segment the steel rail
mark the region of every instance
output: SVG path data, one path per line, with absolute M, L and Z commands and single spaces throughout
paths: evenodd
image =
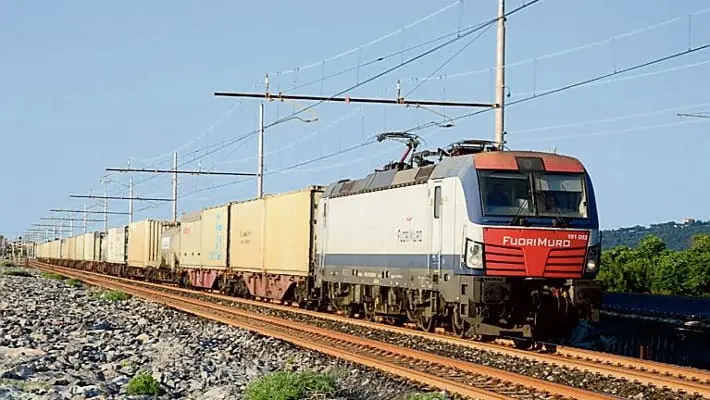
M 280 318 L 236 309 L 226 306 L 145 287 L 141 281 L 122 282 L 124 279 L 46 264 L 32 262 L 33 266 L 81 279 L 89 283 L 119 289 L 140 297 L 148 298 L 177 309 L 282 339 L 307 348 L 366 365 L 422 383 L 469 397 L 482 398 L 527 398 L 530 392 L 573 399 L 608 399 L 613 397 L 542 380 L 415 350 L 354 336 Z
M 533 361 L 573 368 L 631 381 L 635 380 L 643 384 L 690 393 L 697 393 L 710 399 L 710 371 L 668 364 L 565 346 L 557 346 L 556 353 L 539 353 L 518 349 L 504 343 L 484 343 L 456 337 L 452 335 L 444 335 L 388 325 L 337 315 L 313 311 L 269 302 L 250 300 L 208 292 L 172 287 L 170 289 L 185 293 L 206 296 L 221 300 L 297 313 L 323 319 L 351 324 L 363 327 L 424 338 L 450 344 L 481 350 L 495 352 L 508 356 L 519 357 Z M 146 283 L 155 287 L 166 287 L 160 284 Z
M 641 383 L 647 385 L 688 393 L 696 393 L 710 399 L 710 371 L 673 365 L 611 354 L 558 345 L 555 354 L 538 353 L 517 349 L 503 343 L 484 343 L 461 338 L 451 335 L 445 335 L 398 327 L 337 315 L 323 313 L 269 302 L 250 300 L 208 292 L 168 286 L 172 290 L 190 294 L 212 297 L 216 299 L 298 313 L 318 318 L 351 324 L 368 328 L 408 335 L 479 350 L 489 351 L 508 356 L 524 358 L 528 360 L 566 367 Z M 146 282 L 140 283 L 158 288 L 166 288 L 166 285 Z M 130 279 L 113 277 L 113 278 L 130 282 L 136 282 Z

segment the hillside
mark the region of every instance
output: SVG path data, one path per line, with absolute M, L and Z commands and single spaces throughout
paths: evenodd
M 636 247 L 642 238 L 648 235 L 654 235 L 660 238 L 666 245 L 669 249 L 678 250 L 686 249 L 691 243 L 692 236 L 699 233 L 710 234 L 710 221 L 687 220 L 682 222 L 669 222 L 657 224 L 653 224 L 648 227 L 638 226 L 602 231 L 602 242 L 603 248 L 608 249 L 617 246 L 621 246 Z

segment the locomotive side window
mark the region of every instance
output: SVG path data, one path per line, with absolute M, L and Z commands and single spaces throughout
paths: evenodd
M 440 214 L 441 194 L 441 188 L 440 186 L 436 186 L 434 190 L 434 218 L 436 219 L 440 218 Z

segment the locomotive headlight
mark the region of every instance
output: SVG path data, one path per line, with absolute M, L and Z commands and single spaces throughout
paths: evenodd
M 596 245 L 589 248 L 587 258 L 585 269 L 585 272 L 592 273 L 597 271 L 599 267 L 600 263 L 601 253 L 600 245 Z
M 471 239 L 467 239 L 466 254 L 466 264 L 468 268 L 477 269 L 483 269 L 483 246 L 480 244 L 470 240 Z

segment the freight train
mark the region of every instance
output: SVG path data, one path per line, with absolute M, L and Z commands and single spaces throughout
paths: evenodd
M 541 342 L 564 342 L 581 319 L 596 320 L 602 292 L 594 279 L 600 268 L 600 236 L 593 184 L 583 164 L 575 158 L 551 153 L 522 151 L 498 151 L 485 141 L 463 141 L 433 152 L 412 153 L 409 162 L 393 162 L 361 178 L 230 203 L 183 215 L 178 222 L 147 219 L 108 230 L 37 244 L 36 254 L 40 261 L 115 275 L 215 290 L 234 296 L 275 300 L 311 308 L 397 324 L 410 322 L 429 332 L 440 326 L 462 337 L 490 340 L 499 337 L 512 338 L 519 347 L 527 348 Z

